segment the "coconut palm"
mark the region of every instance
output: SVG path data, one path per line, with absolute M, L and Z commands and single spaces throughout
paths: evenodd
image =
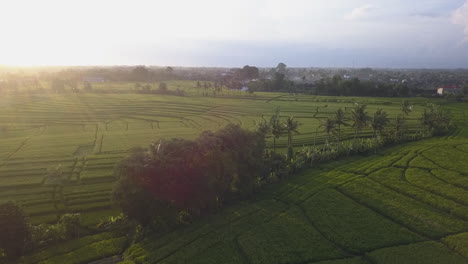
M 336 112 L 334 116 L 334 120 L 337 127 L 338 139 L 338 141 L 341 141 L 341 126 L 348 126 L 348 124 L 344 121 L 346 121 L 345 112 L 341 109 L 343 108 L 339 108 Z
M 270 127 L 271 131 L 270 131 L 273 137 L 273 150 L 276 151 L 276 140 L 284 134 L 284 129 L 283 125 L 280 120 L 280 115 L 279 108 L 277 108 L 274 116 L 271 117 L 270 122 Z
M 336 126 L 337 124 L 335 120 L 331 118 L 327 118 L 326 121 L 320 124 L 320 127 L 323 128 L 325 133 L 326 133 L 327 137 L 327 143 L 329 140 L 330 134 L 335 134 L 336 132 Z
M 293 133 L 299 134 L 299 132 L 297 130 L 299 126 L 299 122 L 295 121 L 293 116 L 289 116 L 283 123 L 283 128 L 286 133 L 287 133 L 288 137 L 288 160 L 291 160 L 293 157 Z
M 353 123 L 352 127 L 355 129 L 355 135 L 354 140 L 356 140 L 362 130 L 363 129 L 367 126 L 370 118 L 365 110 L 366 110 L 366 105 L 364 104 L 356 104 L 354 108 L 351 112 L 351 119 Z
M 313 147 L 308 146 L 304 146 L 299 152 L 299 154 L 303 156 L 305 159 L 305 160 L 309 162 L 309 166 L 312 167 L 313 163 L 318 155 L 319 150 Z
M 387 116 L 387 113 L 381 109 L 378 109 L 374 114 L 370 121 L 370 124 L 373 130 L 373 136 L 376 140 L 377 138 L 377 132 L 379 132 L 379 134 L 382 134 L 382 132 L 387 124 L 388 124 L 389 120 Z

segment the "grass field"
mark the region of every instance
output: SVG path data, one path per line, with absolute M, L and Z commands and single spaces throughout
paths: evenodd
M 465 112 L 468 106 L 460 103 L 447 105 L 460 126 L 454 135 L 396 146 L 376 155 L 365 157 L 354 157 L 321 165 L 281 183 L 269 186 L 253 201 L 247 201 L 226 209 L 222 212 L 164 236 L 147 237 L 141 242 L 131 245 L 123 254 L 128 263 L 438 263 L 468 263 L 468 164 L 468 127 L 465 123 Z M 321 121 L 339 108 L 348 109 L 358 102 L 368 104 L 369 114 L 382 107 L 391 118 L 400 113 L 401 99 L 383 98 L 321 97 L 314 96 L 260 93 L 253 96 L 244 95 L 217 97 L 184 97 L 130 94 L 109 94 L 13 95 L 1 98 L 0 129 L 0 201 L 13 200 L 20 202 L 33 223 L 55 222 L 58 212 L 52 203 L 51 188 L 42 184 L 47 170 L 60 164 L 73 183 L 64 188 L 64 199 L 58 208 L 63 212 L 81 212 L 86 226 L 93 227 L 101 219 L 118 213 L 111 205 L 110 196 L 112 187 L 114 166 L 133 146 L 144 146 L 161 138 L 179 137 L 194 138 L 203 130 L 215 130 L 231 122 L 253 129 L 260 122 L 269 119 L 278 106 L 283 117 L 294 115 L 302 124 L 295 138 L 295 147 L 324 143 L 325 135 L 319 127 Z M 126 238 L 105 233 L 68 242 L 24 258 L 23 263 L 77 263 L 83 263 L 121 254 L 128 245 Z M 416 109 L 409 117 L 409 131 L 418 129 L 417 119 L 428 99 L 411 99 Z M 354 130 L 345 127 L 342 137 L 352 138 Z M 286 138 L 281 138 L 278 143 L 280 149 L 286 146 Z M 369 137 L 372 131 L 364 131 Z

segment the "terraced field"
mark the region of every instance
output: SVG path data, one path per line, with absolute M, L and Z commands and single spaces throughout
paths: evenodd
M 270 187 L 257 199 L 226 209 L 223 213 L 203 220 L 196 224 L 164 236 L 147 237 L 144 241 L 132 245 L 124 254 L 126 259 L 138 263 L 316 263 L 324 264 L 373 263 L 468 263 L 468 150 L 467 130 L 461 126 L 456 136 L 426 140 L 392 148 L 377 155 L 366 157 L 356 157 L 326 164 L 318 168 L 310 170 L 285 182 Z
M 300 134 L 295 137 L 295 145 L 300 147 L 306 144 L 322 144 L 326 135 L 318 128 L 321 120 L 329 116 L 338 108 L 349 109 L 357 102 L 367 103 L 370 113 L 383 106 L 392 118 L 399 113 L 401 99 L 298 96 L 283 94 L 264 94 L 217 97 L 184 97 L 130 94 L 60 94 L 28 95 L 4 95 L 0 101 L 0 201 L 13 200 L 20 202 L 33 223 L 54 222 L 57 217 L 57 209 L 54 205 L 51 193 L 52 188 L 43 183 L 48 169 L 54 168 L 60 165 L 71 183 L 64 188 L 63 198 L 58 205 L 60 212 L 82 212 L 85 222 L 92 227 L 100 218 L 117 213 L 111 206 L 110 197 L 114 166 L 134 146 L 144 146 L 161 138 L 179 137 L 194 138 L 203 130 L 215 130 L 229 123 L 237 123 L 246 128 L 254 128 L 260 122 L 269 119 L 274 113 L 276 108 L 280 107 L 282 116 L 294 115 L 301 123 Z M 409 118 L 410 130 L 417 128 L 416 118 L 421 113 L 424 100 L 414 100 L 416 110 Z M 352 128 L 344 128 L 343 137 L 351 138 L 353 134 Z M 280 149 L 286 147 L 286 138 L 280 138 L 277 144 Z M 371 131 L 365 131 L 364 135 L 370 135 Z
M 398 146 L 372 156 L 351 158 L 326 164 L 293 177 L 287 181 L 268 186 L 254 201 L 245 201 L 187 227 L 163 236 L 150 236 L 137 243 L 129 245 L 127 239 L 117 234 L 103 233 L 67 242 L 44 250 L 22 259 L 21 263 L 85 263 L 121 254 L 130 263 L 319 263 L 323 264 L 366 263 L 468 263 L 468 124 L 464 113 L 468 108 L 467 104 L 453 104 L 444 106 L 451 109 L 460 128 L 453 135 Z M 92 227 L 98 219 L 117 213 L 110 205 L 113 166 L 134 146 L 144 145 L 163 137 L 194 137 L 205 129 L 216 129 L 232 121 L 250 129 L 270 117 L 279 106 L 283 116 L 295 115 L 301 122 L 300 135 L 296 135 L 296 145 L 324 143 L 324 133 L 317 129 L 321 120 L 340 107 L 346 109 L 358 102 L 369 104 L 369 113 L 382 106 L 392 118 L 399 113 L 400 99 L 322 97 L 260 94 L 254 97 L 224 98 L 155 96 L 151 95 L 80 94 L 74 95 L 17 96 L 1 98 L 0 129 L 0 200 L 14 199 L 22 203 L 31 220 L 37 223 L 55 221 L 57 209 L 53 205 L 50 188 L 42 183 L 47 169 L 61 164 L 72 183 L 65 188 L 63 203 L 59 209 L 64 212 L 83 212 L 84 223 Z M 422 110 L 423 99 L 414 100 L 415 110 L 410 117 L 410 130 L 417 128 L 416 118 Z M 343 135 L 352 138 L 353 131 L 346 127 Z M 279 145 L 284 146 L 285 139 L 281 139 Z

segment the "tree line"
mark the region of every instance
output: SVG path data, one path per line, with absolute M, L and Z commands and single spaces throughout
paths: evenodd
M 318 81 L 307 83 L 304 77 L 300 82 L 294 82 L 287 79 L 287 66 L 283 63 L 281 63 L 269 73 L 270 78 L 261 79 L 249 83 L 249 88 L 253 91 L 279 92 L 300 93 L 305 93 L 318 95 L 339 96 L 368 96 L 391 97 L 407 97 L 410 93 L 410 87 L 405 83 L 396 83 L 394 84 L 382 83 L 374 81 L 365 81 L 355 78 L 345 79 L 338 75 L 331 77 L 322 78 Z

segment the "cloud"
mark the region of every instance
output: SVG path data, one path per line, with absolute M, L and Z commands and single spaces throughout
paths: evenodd
M 359 7 L 355 8 L 349 13 L 345 16 L 345 19 L 350 20 L 354 20 L 362 18 L 366 16 L 372 9 L 373 8 L 372 5 L 366 5 Z
M 468 0 L 466 0 L 464 4 L 459 8 L 453 12 L 452 17 L 451 16 L 452 23 L 462 26 L 464 30 L 464 38 L 462 42 L 462 44 L 468 44 Z

